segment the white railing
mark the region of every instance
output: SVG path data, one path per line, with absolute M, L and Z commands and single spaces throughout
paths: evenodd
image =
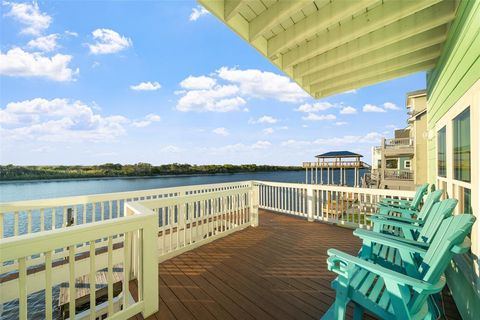
M 394 138 L 390 139 L 386 139 L 384 140 L 384 144 L 385 148 L 389 148 L 406 147 L 412 147 L 413 145 L 413 138 Z
M 83 317 L 101 317 L 105 314 L 112 318 L 124 319 L 141 312 L 145 317 L 158 310 L 158 282 L 150 280 L 157 277 L 158 273 L 157 257 L 154 253 L 155 240 L 157 236 L 155 225 L 156 214 L 138 204 L 125 206 L 132 215 L 111 220 L 17 236 L 0 240 L 0 271 L 2 275 L 0 303 L 18 298 L 18 309 L 6 317 L 23 319 L 32 318 L 53 319 L 53 288 L 67 281 L 69 298 L 68 311 L 70 318 L 81 318 L 82 314 L 76 315 L 77 279 L 82 276 L 89 275 L 90 307 L 87 314 L 83 313 Z M 106 268 L 107 282 L 107 301 L 102 303 L 97 300 L 97 273 Z M 122 267 L 122 291 L 116 298 L 113 294 L 113 265 Z M 44 314 L 28 315 L 39 308 L 39 300 L 33 305 L 27 303 L 30 295 L 44 291 Z M 130 279 L 137 279 L 139 291 L 137 302 L 132 300 L 129 291 Z M 37 255 L 35 266 L 28 268 L 29 261 Z M 6 265 L 16 267 L 8 273 L 4 273 Z M 77 250 L 86 246 L 89 250 Z M 131 255 L 132 251 L 142 254 Z M 62 259 L 56 254 L 62 252 Z
M 76 225 L 111 219 L 124 216 L 123 208 L 126 202 L 176 197 L 209 192 L 215 192 L 231 190 L 248 186 L 249 181 L 217 184 L 188 186 L 124 192 L 46 199 L 0 203 L 0 239 L 13 236 L 61 228 L 71 225 Z
M 412 170 L 407 170 L 389 169 L 385 169 L 384 172 L 384 178 L 387 180 L 406 180 L 406 181 L 415 179 L 414 178 L 414 171 Z
M 414 191 L 405 191 L 382 189 L 361 188 L 325 185 L 313 185 L 256 181 L 256 183 L 259 187 L 259 207 L 265 209 L 286 214 L 307 218 L 310 221 L 322 221 L 352 227 L 370 228 L 370 223 L 367 217 L 376 212 L 377 208 L 376 203 L 382 198 L 386 198 L 411 199 L 414 195 Z
M 141 312 L 145 315 L 155 311 L 153 305 L 147 303 L 145 295 L 140 293 L 153 291 L 146 283 L 157 283 L 158 274 L 150 270 L 156 269 L 157 263 L 216 239 L 247 227 L 258 225 L 258 188 L 250 181 L 233 183 L 204 185 L 76 197 L 18 202 L 0 205 L 2 217 L 9 216 L 19 226 L 30 225 L 22 235 L 17 232 L 0 240 L 0 304 L 19 298 L 19 314 L 21 318 L 27 315 L 27 296 L 46 288 L 45 302 L 47 319 L 52 313 L 52 288 L 64 282 L 68 283 L 70 297 L 76 296 L 75 282 L 82 276 L 89 273 L 95 277 L 91 270 L 108 269 L 108 302 L 101 307 L 89 308 L 88 312 L 95 312 L 100 316 L 108 313 L 109 317 L 122 308 L 119 318 Z M 57 207 L 64 216 L 71 208 L 99 204 L 107 205 L 113 202 L 123 205 L 115 214 L 101 219 L 94 219 L 96 210 L 81 210 L 80 224 L 67 227 L 50 222 Z M 129 279 L 137 279 L 139 291 L 139 302 L 127 305 L 128 295 L 123 292 L 130 292 L 124 287 L 121 298 L 113 297 L 111 271 L 118 264 L 123 265 L 123 284 L 127 285 Z M 90 277 L 91 299 L 95 299 L 95 279 Z M 76 310 L 75 299 L 69 299 L 69 315 Z M 76 313 L 75 318 L 89 317 L 88 313 Z M 50 228 L 34 228 L 35 224 L 50 225 Z M 158 294 L 152 293 L 149 297 L 154 297 L 158 304 Z M 46 210 L 50 210 L 50 220 L 46 219 Z M 141 235 L 132 238 L 132 233 Z M 17 245 L 20 250 L 15 252 Z M 95 300 L 89 305 L 95 305 Z

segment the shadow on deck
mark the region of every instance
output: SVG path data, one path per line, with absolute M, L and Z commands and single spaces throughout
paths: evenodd
M 258 228 L 248 228 L 178 256 L 159 265 L 159 311 L 147 319 L 301 319 L 319 319 L 334 301 L 335 292 L 329 285 L 336 275 L 326 269 L 327 249 L 333 247 L 356 255 L 362 242 L 351 234 L 353 230 L 326 224 L 309 222 L 298 218 L 277 214 L 261 210 Z M 444 293 L 445 307 L 448 319 L 461 319 L 451 297 Z M 136 286 L 132 282 L 131 289 L 132 293 L 136 293 Z

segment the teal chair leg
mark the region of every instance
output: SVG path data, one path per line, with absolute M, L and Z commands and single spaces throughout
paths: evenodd
M 348 296 L 348 280 L 344 277 L 339 275 L 338 280 L 338 285 L 336 288 L 336 299 L 334 305 L 334 309 L 333 318 L 339 320 L 345 319 L 346 317 L 347 306 L 350 300 Z
M 362 320 L 363 318 L 364 312 L 364 308 L 361 306 L 357 304 L 356 303 L 354 307 L 353 320 Z

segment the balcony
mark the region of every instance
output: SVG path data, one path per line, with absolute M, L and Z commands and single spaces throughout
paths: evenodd
M 382 145 L 381 147 L 383 152 L 386 156 L 399 155 L 407 155 L 414 154 L 414 138 L 394 138 L 392 139 L 386 139 L 382 140 Z
M 326 271 L 326 249 L 333 247 L 355 254 L 361 244 L 349 228 L 370 228 L 368 216 L 376 211 L 375 202 L 384 197 L 410 199 L 414 192 L 389 190 L 253 181 L 243 182 L 173 188 L 18 202 L 0 205 L 0 252 L 0 271 L 1 301 L 4 305 L 4 316 L 20 318 L 37 317 L 51 319 L 58 316 L 61 309 L 67 316 L 75 313 L 75 318 L 111 316 L 117 319 L 146 316 L 151 318 L 184 319 L 296 319 L 319 318 L 334 300 L 334 291 L 329 285 L 335 274 Z M 106 277 L 105 296 L 100 299 L 95 275 L 102 271 Z M 450 296 L 444 295 L 449 318 L 459 318 Z M 61 299 L 68 303 L 58 307 L 57 289 L 63 283 L 63 294 L 77 299 Z M 117 295 L 114 271 L 122 274 Z M 34 305 L 31 298 L 39 293 L 46 292 Z
M 385 169 L 384 174 L 385 180 L 389 180 L 408 181 L 413 181 L 414 179 L 414 171 L 410 170 L 405 170 L 389 169 Z

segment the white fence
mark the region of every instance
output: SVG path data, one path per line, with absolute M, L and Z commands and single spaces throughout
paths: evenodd
M 380 189 L 363 188 L 323 185 L 300 184 L 257 181 L 255 184 L 259 186 L 259 207 L 265 209 L 286 214 L 298 216 L 306 218 L 310 221 L 320 221 L 353 227 L 370 228 L 370 223 L 367 217 L 376 212 L 376 203 L 382 198 L 388 198 L 409 199 L 414 196 L 414 191 L 407 191 Z
M 0 240 L 0 304 L 19 298 L 19 317 L 24 320 L 27 315 L 27 296 L 45 289 L 45 318 L 52 318 L 52 288 L 67 281 L 70 297 L 77 296 L 75 283 L 79 277 L 90 274 L 89 284 L 92 292 L 90 304 L 97 307 L 88 309 L 99 316 L 108 313 L 109 317 L 117 312 L 121 318 L 141 312 L 146 316 L 155 311 L 158 303 L 158 288 L 150 286 L 157 283 L 157 263 L 248 226 L 258 226 L 258 188 L 251 181 L 245 182 L 170 188 L 87 196 L 18 202 L 0 205 L 2 226 L 6 236 Z M 108 295 L 107 302 L 100 305 L 95 301 L 96 272 L 107 268 Z M 113 296 L 112 268 L 119 265 L 123 268 L 122 284 L 124 288 L 121 299 Z M 128 306 L 129 295 L 125 294 L 130 279 L 138 279 L 139 301 Z M 69 299 L 69 314 L 76 314 L 75 299 Z M 75 213 L 71 225 L 67 227 L 71 210 Z M 76 317 L 90 317 L 91 314 L 77 312 Z M 153 297 L 156 302 L 147 302 L 148 297 Z M 63 221 L 62 225 L 54 221 Z
M 89 275 L 90 301 L 87 312 L 77 311 L 75 299 L 69 299 L 68 312 L 77 318 L 107 315 L 116 318 L 124 318 L 140 312 L 147 316 L 158 309 L 158 263 L 213 240 L 250 226 L 258 226 L 258 207 L 305 218 L 311 221 L 321 221 L 353 227 L 369 228 L 368 216 L 376 211 L 375 203 L 385 196 L 406 199 L 413 197 L 414 192 L 320 185 L 313 185 L 256 181 L 241 182 L 169 188 L 97 195 L 17 202 L 0 205 L 0 265 L 0 304 L 18 298 L 18 317 L 26 320 L 28 313 L 28 296 L 44 290 L 45 318 L 52 319 L 52 288 L 64 282 L 68 283 L 69 297 L 76 297 L 76 284 L 79 277 Z M 98 302 L 95 295 L 96 285 L 95 275 L 101 270 L 107 274 L 107 297 L 105 302 Z M 112 271 L 117 266 L 122 266 L 122 292 L 114 297 Z M 139 294 L 137 302 L 131 298 L 128 288 L 129 282 L 135 279 Z

